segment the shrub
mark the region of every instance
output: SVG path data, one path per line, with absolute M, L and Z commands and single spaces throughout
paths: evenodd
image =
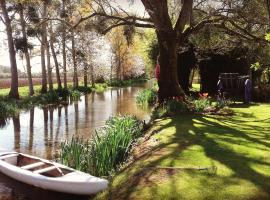
M 90 93 L 92 91 L 91 87 L 79 86 L 75 89 L 78 91 L 82 93 Z
M 176 98 L 170 99 L 166 101 L 162 104 L 157 107 L 152 114 L 152 116 L 155 120 L 155 118 L 160 118 L 162 117 L 175 115 L 179 114 L 186 113 L 190 112 L 190 106 L 186 103 L 182 97 L 180 97 Z
M 209 96 L 208 98 L 208 93 L 202 93 L 204 94 L 199 94 L 199 99 L 190 99 L 192 104 L 193 104 L 194 108 L 194 111 L 197 112 L 202 112 L 207 108 L 211 107 L 211 102 Z
M 145 90 L 141 90 L 136 97 L 136 102 L 137 104 L 142 106 L 147 105 L 147 106 L 149 105 L 153 105 L 157 100 L 157 92 L 155 90 L 151 89 L 143 89 Z
M 106 176 L 115 170 L 117 170 L 120 164 L 125 161 L 132 146 L 136 138 L 140 137 L 142 132 L 142 123 L 134 117 L 128 116 L 117 116 L 109 119 L 106 123 L 105 127 L 97 131 L 96 133 L 90 141 L 84 141 L 81 139 L 72 139 L 71 142 L 65 142 L 61 144 L 61 153 L 60 155 L 62 163 L 72 167 L 89 173 L 96 176 Z
M 19 112 L 19 108 L 15 100 L 10 99 L 6 99 L 6 100 L 1 99 L 0 102 L 0 110 L 1 116 L 11 116 L 17 114 Z
M 76 90 L 72 90 L 69 92 L 69 96 L 71 101 L 75 101 L 79 100 L 82 94 L 81 93 L 81 92 L 75 89 Z
M 106 83 L 97 83 L 99 84 L 95 84 L 93 88 L 93 90 L 96 92 L 100 92 L 98 93 L 102 92 L 108 88 L 108 84 Z

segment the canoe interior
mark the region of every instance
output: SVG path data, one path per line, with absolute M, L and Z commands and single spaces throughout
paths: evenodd
M 25 168 L 29 171 L 33 171 L 31 172 L 36 173 L 49 177 L 60 177 L 72 172 L 74 171 L 64 168 L 60 167 L 56 167 L 53 163 L 36 158 L 29 157 L 25 155 L 19 154 L 10 154 L 11 157 L 7 157 L 10 155 L 6 154 L 3 156 L 4 155 L 0 156 L 0 158 L 1 160 L 6 162 L 12 165 L 22 168 L 22 169 Z M 5 156 L 8 158 L 5 158 L 1 159 L 1 157 L 3 157 Z

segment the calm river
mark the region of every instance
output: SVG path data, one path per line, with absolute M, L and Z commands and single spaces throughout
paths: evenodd
M 59 146 L 62 141 L 69 140 L 74 136 L 81 136 L 85 138 L 90 138 L 95 129 L 102 127 L 108 118 L 117 114 L 129 114 L 134 115 L 143 120 L 148 120 L 149 116 L 148 112 L 137 107 L 135 98 L 138 91 L 142 89 L 145 85 L 131 87 L 112 89 L 106 91 L 102 93 L 94 93 L 81 97 L 81 101 L 74 102 L 67 106 L 54 108 L 34 108 L 28 111 L 20 113 L 19 116 L 0 121 L 0 148 L 21 152 L 46 158 L 51 160 L 57 158 L 59 154 Z M 77 197 L 44 191 L 12 180 L 0 173 L 0 200 L 37 200 L 45 199 L 48 200 L 67 200 L 65 199 L 80 200 L 84 197 Z

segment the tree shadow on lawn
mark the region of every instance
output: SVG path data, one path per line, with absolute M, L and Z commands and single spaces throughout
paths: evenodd
M 181 156 L 185 150 L 195 145 L 202 147 L 205 156 L 213 162 L 218 162 L 233 171 L 233 175 L 229 176 L 224 176 L 209 174 L 203 174 L 210 178 L 216 178 L 220 180 L 221 185 L 218 185 L 220 192 L 225 186 L 229 186 L 232 184 L 237 185 L 236 178 L 247 181 L 256 186 L 258 194 L 252 194 L 257 199 L 270 199 L 270 173 L 260 173 L 250 166 L 253 164 L 258 165 L 262 165 L 268 169 L 270 166 L 270 158 L 269 156 L 270 144 L 262 139 L 257 137 L 246 131 L 242 131 L 235 127 L 224 123 L 219 119 L 214 116 L 186 115 L 177 117 L 171 118 L 169 122 L 163 126 L 159 127 L 160 134 L 166 134 L 166 140 L 161 139 L 161 143 L 148 152 L 143 155 L 131 165 L 122 171 L 127 178 L 119 182 L 109 195 L 114 199 L 125 199 L 134 198 L 133 192 L 137 192 L 144 187 L 149 187 L 150 195 L 154 198 L 158 193 L 159 187 L 155 187 L 164 182 L 169 181 L 171 191 L 176 193 L 179 188 L 174 178 L 171 177 L 182 170 L 177 170 L 160 173 L 164 177 L 168 177 L 163 180 L 157 181 L 160 175 L 154 167 L 160 166 L 162 162 L 166 162 L 166 166 L 176 166 L 177 163 L 185 164 L 185 159 L 182 159 Z M 259 135 L 268 137 L 269 133 L 265 130 L 259 130 Z M 239 145 L 243 149 L 239 152 L 233 149 L 233 145 Z M 175 128 L 174 134 L 167 134 L 168 128 Z M 195 172 L 187 172 L 192 176 L 201 175 Z M 264 151 L 265 157 L 261 159 L 261 153 L 255 151 Z M 243 152 L 247 146 L 248 149 L 254 148 L 249 152 Z M 201 165 L 199 159 L 197 166 Z M 207 190 L 209 197 L 212 195 Z M 227 119 L 227 122 L 234 122 Z M 181 177 L 181 173 L 177 176 Z M 214 194 L 218 193 L 215 190 Z M 191 157 L 190 159 L 197 159 Z M 202 186 L 200 189 L 204 189 Z

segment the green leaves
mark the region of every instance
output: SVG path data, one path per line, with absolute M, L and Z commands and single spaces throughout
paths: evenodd
M 270 33 L 266 33 L 265 36 L 265 41 L 266 39 L 269 43 L 270 41 Z
M 91 140 L 84 141 L 83 139 L 74 138 L 69 142 L 65 142 L 61 144 L 61 155 L 60 155 L 62 163 L 69 166 L 82 171 L 87 172 L 93 175 L 98 176 L 107 176 L 114 171 L 125 161 L 134 142 L 136 138 L 140 137 L 142 132 L 142 123 L 134 117 L 130 116 L 115 116 L 117 117 L 112 117 L 106 122 L 105 127 L 97 131 Z

